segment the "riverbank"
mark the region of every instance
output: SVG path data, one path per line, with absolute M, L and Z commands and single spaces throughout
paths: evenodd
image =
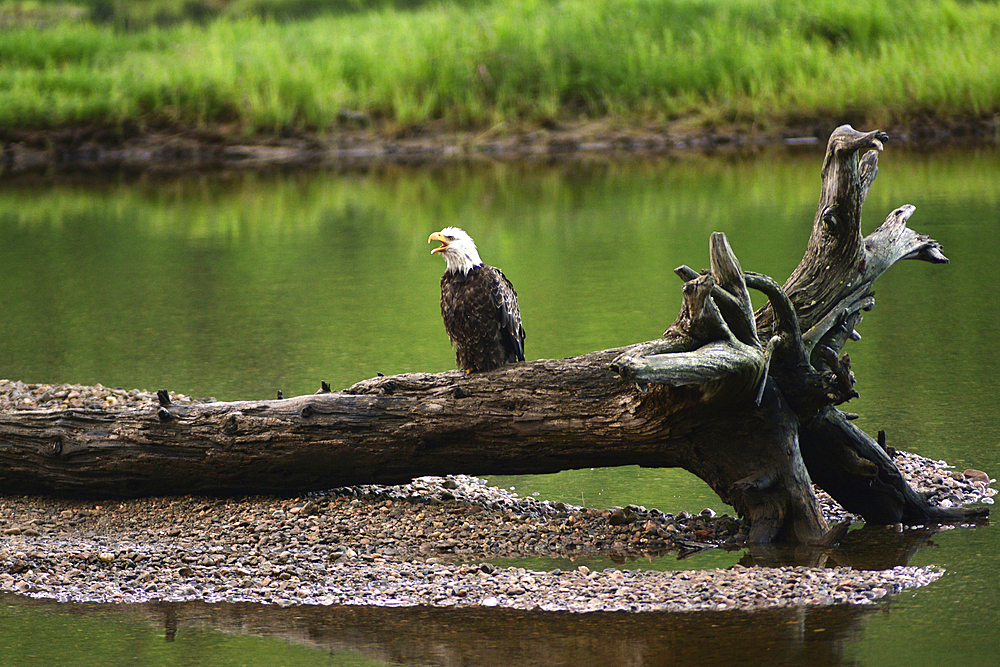
M 683 558 L 709 550 L 746 550 L 743 522 L 708 509 L 668 514 L 638 506 L 596 509 L 521 497 L 476 478 L 461 476 L 422 478 L 398 487 L 350 487 L 296 498 L 258 497 L 223 499 L 188 496 L 100 502 L 39 497 L 0 497 L 0 591 L 65 601 L 121 603 L 192 600 L 289 604 L 459 607 L 474 606 L 573 611 L 653 611 L 753 609 L 800 605 L 869 604 L 906 588 L 931 584 L 943 571 L 884 559 L 877 565 L 838 566 L 837 550 L 813 550 L 805 564 L 781 565 L 771 552 L 755 555 L 752 548 L 734 568 L 680 571 L 636 569 L 636 561 Z M 59 408 L 110 409 L 136 407 L 155 400 L 153 393 L 71 385 L 37 385 L 0 380 L 0 411 Z M 979 471 L 953 471 L 944 463 L 900 451 L 895 462 L 912 486 L 940 504 L 993 503 L 993 480 Z M 889 553 L 902 543 L 910 555 L 935 529 L 871 528 L 871 535 Z M 547 557 L 573 563 L 572 569 L 539 570 L 504 566 L 504 560 Z M 824 514 L 830 522 L 858 521 L 819 491 Z M 583 564 L 608 557 L 619 567 L 594 570 Z
M 996 143 L 1000 128 L 1000 56 L 994 46 L 1000 11 L 995 4 L 884 0 L 852 7 L 834 3 L 623 1 L 559 2 L 427 2 L 305 3 L 295 0 L 229 3 L 114 3 L 80 0 L 73 3 L 17 3 L 0 10 L 0 85 L 6 96 L 0 115 L 3 170 L 242 166 L 303 164 L 342 165 L 353 161 L 569 155 L 588 152 L 661 152 L 759 146 L 791 140 L 820 140 L 841 123 L 886 130 L 894 137 Z
M 688 153 L 750 154 L 769 149 L 824 149 L 828 136 L 844 120 L 829 119 L 765 130 L 740 125 L 694 129 L 682 122 L 628 127 L 609 121 L 552 124 L 545 128 L 512 130 L 502 126 L 481 132 L 458 132 L 431 126 L 405 133 L 378 132 L 372 129 L 347 129 L 332 133 L 250 138 L 218 128 L 212 130 L 177 127 L 168 131 L 116 133 L 94 125 L 55 130 L 7 131 L 0 133 L 0 172 L 10 176 L 97 174 L 119 172 L 159 172 L 172 173 L 202 170 L 297 168 L 352 169 L 387 164 L 425 164 L 495 160 L 528 161 L 566 161 L 631 156 L 665 156 Z M 891 145 L 920 150 L 996 145 L 1000 135 L 1000 117 L 916 122 L 887 128 Z

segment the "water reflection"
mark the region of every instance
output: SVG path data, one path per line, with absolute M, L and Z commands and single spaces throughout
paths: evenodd
M 190 648 L 210 645 L 205 636 L 217 633 L 250 637 L 264 637 L 311 651 L 298 651 L 296 664 L 463 665 L 535 665 L 698 666 L 709 664 L 744 665 L 804 665 L 834 667 L 856 663 L 845 658 L 844 643 L 853 638 L 873 613 L 889 614 L 892 606 L 866 607 L 787 608 L 754 612 L 658 613 L 599 613 L 577 614 L 489 609 L 450 610 L 418 607 L 393 609 L 364 607 L 292 607 L 240 604 L 168 603 L 136 605 L 67 605 L 35 600 L 0 598 L 0 603 L 23 618 L 51 624 L 53 615 L 74 622 L 97 617 L 102 623 L 151 629 L 134 649 L 138 655 L 150 653 L 153 642 L 172 642 L 171 648 L 156 650 L 164 663 L 173 664 L 172 657 L 185 655 Z M 204 664 L 218 664 L 211 648 L 200 656 Z

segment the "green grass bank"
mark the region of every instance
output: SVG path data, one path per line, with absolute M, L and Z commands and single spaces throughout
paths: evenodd
M 1000 108 L 1000 2 L 897 0 L 845 3 L 835 0 L 400 0 L 323 2 L 303 0 L 167 0 L 138 3 L 105 0 L 90 2 L 0 2 L 0 129 L 46 130 L 85 125 L 114 127 L 220 129 L 240 136 L 322 134 L 365 123 L 381 131 L 520 129 L 561 123 L 598 121 L 624 127 L 670 124 L 694 128 L 730 126 L 769 130 L 819 119 L 848 120 L 859 125 L 890 127 L 916 122 L 949 123 L 970 119 L 995 119 Z

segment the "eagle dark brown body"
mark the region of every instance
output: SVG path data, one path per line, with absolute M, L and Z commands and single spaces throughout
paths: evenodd
M 511 284 L 498 268 L 481 264 L 465 274 L 448 271 L 441 278 L 441 311 L 447 333 L 456 350 L 456 359 L 459 366 L 468 372 L 492 370 L 505 364 L 524 360 L 524 333 L 515 291 Z

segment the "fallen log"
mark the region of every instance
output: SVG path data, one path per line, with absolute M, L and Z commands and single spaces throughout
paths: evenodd
M 570 468 L 627 465 L 688 468 L 707 480 L 730 502 L 740 503 L 727 489 L 755 467 L 722 458 L 717 447 L 703 448 L 700 440 L 710 437 L 745 456 L 762 460 L 780 436 L 794 453 L 794 430 L 766 415 L 779 409 L 780 394 L 772 389 L 750 423 L 734 412 L 732 419 L 721 419 L 699 402 L 697 390 L 639 387 L 612 372 L 611 363 L 625 351 L 617 348 L 562 360 L 543 360 L 467 376 L 460 372 L 402 375 L 368 380 L 343 391 L 278 400 L 169 406 L 127 411 L 30 411 L 0 414 L 2 483 L 5 493 L 113 497 L 185 494 L 296 493 L 356 484 L 409 482 L 414 476 L 451 473 L 490 474 L 548 473 Z M 786 494 L 788 487 L 774 480 L 738 493 L 748 497 Z M 801 491 L 812 502 L 807 475 L 800 468 Z M 762 512 L 747 508 L 747 512 L 765 525 Z M 813 535 L 825 529 L 816 513 Z
M 876 523 L 962 521 L 986 513 L 982 510 L 934 508 L 909 488 L 878 444 L 852 425 L 836 407 L 856 395 L 849 357 L 839 354 L 872 301 L 872 284 L 887 269 L 902 258 L 947 263 L 938 243 L 905 227 L 914 207 L 897 208 L 873 235 L 860 236 L 860 208 L 877 172 L 877 154 L 886 138 L 882 132 L 860 133 L 845 125 L 831 135 L 824 164 L 821 198 L 806 256 L 782 288 L 766 276 L 743 271 L 724 234 L 711 235 L 710 270 L 703 274 L 679 266 L 684 301 L 681 312 L 661 340 L 559 360 L 537 360 L 483 373 L 408 374 L 367 380 L 341 391 L 278 400 L 173 405 L 162 391 L 159 405 L 137 410 L 70 410 L 0 413 L 0 487 L 7 493 L 115 497 L 176 494 L 299 493 L 348 485 L 402 483 L 421 475 L 545 473 L 574 468 L 631 465 L 685 468 L 704 480 L 751 525 L 750 542 L 818 541 L 828 529 L 812 489 L 813 479 L 849 509 Z M 749 289 L 764 291 L 770 303 L 755 314 L 750 307 Z

